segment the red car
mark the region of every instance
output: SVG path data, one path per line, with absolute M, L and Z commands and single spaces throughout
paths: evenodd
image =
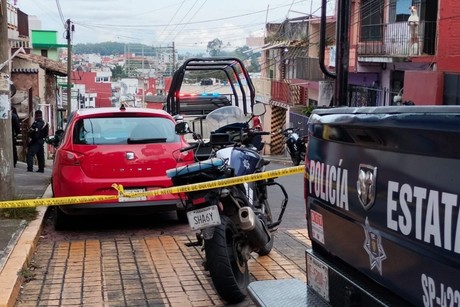
M 166 111 L 140 108 L 120 107 L 122 108 L 103 108 L 81 109 L 72 113 L 61 142 L 56 151 L 52 175 L 52 188 L 54 197 L 100 195 L 118 195 L 117 191 L 111 187 L 113 183 L 121 184 L 126 191 L 146 191 L 173 186 L 170 180 L 166 175 L 166 170 L 193 162 L 193 152 L 180 153 L 179 149 L 188 145 L 183 137 L 175 134 L 175 121 Z M 118 201 L 107 201 L 88 204 L 59 206 L 55 208 L 54 225 L 57 230 L 66 228 L 68 220 L 68 215 L 97 213 L 108 208 L 144 207 L 144 209 L 169 210 L 177 210 L 179 220 L 186 219 L 185 212 L 179 207 L 180 203 L 178 195 L 162 195 L 154 197 L 142 197 L 137 199 L 120 197 Z

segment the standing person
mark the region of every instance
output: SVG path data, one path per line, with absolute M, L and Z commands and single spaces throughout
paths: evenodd
M 12 130 L 13 150 L 13 154 L 14 166 L 15 168 L 18 160 L 17 145 L 17 137 L 20 133 L 20 120 L 15 107 L 12 107 Z
M 36 110 L 35 113 L 35 120 L 31 127 L 29 131 L 29 135 L 30 139 L 28 146 L 27 157 L 27 171 L 32 173 L 33 169 L 33 160 L 35 155 L 37 156 L 38 164 L 38 168 L 37 172 L 43 173 L 45 165 L 44 150 L 44 140 L 48 135 L 48 124 L 43 120 L 42 110 Z

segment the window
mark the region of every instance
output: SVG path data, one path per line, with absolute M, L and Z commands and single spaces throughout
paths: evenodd
M 384 1 L 367 0 L 363 0 L 361 6 L 361 41 L 381 41 L 382 39 Z
M 76 124 L 74 130 L 74 144 L 81 144 L 104 145 L 127 144 L 165 143 L 175 142 L 179 142 L 179 136 L 175 134 L 174 123 L 170 120 L 166 118 L 156 117 L 107 117 L 103 118 L 92 118 L 80 119 Z
M 410 6 L 414 5 L 412 0 L 391 0 L 390 5 L 390 22 L 407 22 L 408 19 L 410 15 Z
M 96 83 L 100 83 L 109 82 L 109 77 L 96 77 Z

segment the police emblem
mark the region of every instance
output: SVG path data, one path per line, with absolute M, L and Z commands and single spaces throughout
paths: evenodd
M 369 210 L 373 205 L 375 201 L 376 187 L 377 167 L 372 167 L 374 166 L 363 164 L 359 164 L 359 173 L 358 177 L 357 186 L 358 197 L 361 204 L 365 210 Z
M 379 271 L 380 275 L 382 275 L 382 261 L 386 259 L 386 255 L 381 242 L 381 236 L 377 231 L 370 227 L 367 216 L 364 224 L 366 225 L 362 225 L 365 233 L 365 241 L 363 247 L 368 254 L 369 255 L 370 267 L 371 270 L 375 268 Z
M 249 159 L 244 159 L 243 162 L 243 166 L 247 169 L 251 168 L 250 167 L 250 164 L 248 160 Z

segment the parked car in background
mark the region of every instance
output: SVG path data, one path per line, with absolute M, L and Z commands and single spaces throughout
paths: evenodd
M 117 191 L 111 187 L 113 183 L 121 184 L 127 192 L 148 191 L 172 186 L 171 180 L 166 176 L 166 170 L 193 162 L 193 152 L 180 153 L 178 149 L 188 145 L 183 137 L 174 133 L 175 120 L 165 111 L 140 108 L 120 107 L 122 108 L 105 108 L 81 109 L 72 113 L 61 141 L 56 151 L 52 175 L 52 188 L 54 197 L 101 195 L 117 195 Z M 54 225 L 57 231 L 67 227 L 69 215 L 101 213 L 108 213 L 107 209 L 120 210 L 124 213 L 129 213 L 135 207 L 151 210 L 177 210 L 179 220 L 186 220 L 185 211 L 181 211 L 179 196 L 170 194 L 151 197 L 128 198 L 120 196 L 117 201 L 102 201 L 96 203 L 58 206 L 55 210 Z

